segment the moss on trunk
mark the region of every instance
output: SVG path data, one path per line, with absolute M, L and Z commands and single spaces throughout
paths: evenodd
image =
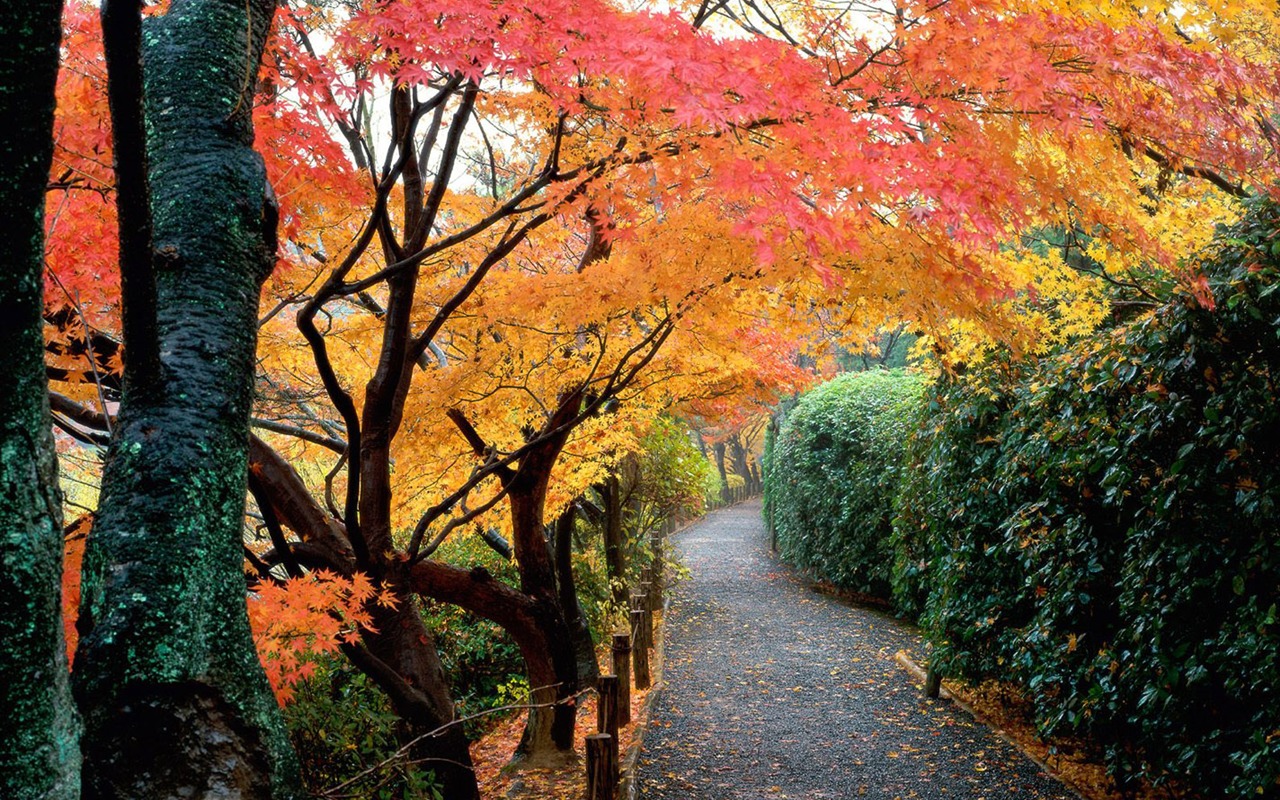
M 298 794 L 298 770 L 250 636 L 246 614 L 241 542 L 259 291 L 275 260 L 275 211 L 261 158 L 253 151 L 250 112 L 258 60 L 275 5 L 267 0 L 175 0 L 167 14 L 147 20 L 143 33 L 145 100 L 157 273 L 155 330 L 162 373 L 143 388 L 127 383 L 104 478 L 99 514 L 86 549 L 75 689 L 85 715 L 85 797 L 203 797 L 282 798 Z
M 69 688 L 60 599 L 62 552 L 61 504 L 47 402 L 42 329 L 44 250 L 44 197 L 52 155 L 52 130 L 62 2 L 11 4 L 0 18 L 0 139 L 0 291 L 0 642 L 0 705 L 6 712 L 0 731 L 0 797 L 51 800 L 77 797 L 79 780 L 78 728 Z

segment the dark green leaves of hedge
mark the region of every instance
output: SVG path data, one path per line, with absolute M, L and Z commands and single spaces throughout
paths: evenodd
M 936 659 L 952 673 L 1016 681 L 1028 691 L 1045 730 L 1083 734 L 1099 745 L 1121 782 L 1137 775 L 1178 782 L 1211 796 L 1280 798 L 1280 406 L 1275 402 L 1280 371 L 1280 219 L 1274 206 L 1260 204 L 1221 238 L 1208 269 L 1216 309 L 1207 308 L 1189 296 L 1174 296 L 1153 314 L 1027 366 L 998 360 L 982 367 L 981 380 L 937 387 L 921 434 L 911 446 L 893 541 L 895 595 L 902 608 L 919 615 L 936 643 Z
M 904 372 L 879 370 L 842 375 L 806 394 L 782 424 L 776 436 L 771 438 L 767 461 L 769 514 L 784 558 L 848 589 L 888 597 L 891 559 L 888 547 L 893 500 L 897 492 L 903 443 L 909 435 L 922 393 L 920 379 Z

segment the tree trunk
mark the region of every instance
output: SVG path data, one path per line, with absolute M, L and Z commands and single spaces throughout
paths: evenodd
M 0 795 L 7 798 L 57 800 L 79 796 L 78 725 L 70 692 L 61 614 L 62 529 L 56 458 L 49 419 L 42 333 L 45 193 L 51 161 L 55 79 L 58 67 L 61 1 L 8 4 L 0 20 L 0 137 L 0 259 L 0 642 L 0 705 L 6 712 L 0 732 Z
M 576 517 L 575 507 L 571 504 L 556 521 L 554 528 L 555 563 L 560 603 L 565 614 L 572 638 L 577 661 L 577 672 L 580 683 L 594 685 L 600 675 L 590 628 L 579 604 L 572 566 L 572 540 Z
M 739 437 L 735 435 L 730 444 L 730 450 L 734 466 L 734 472 L 744 479 L 744 489 L 751 492 L 754 488 L 746 449 Z
M 405 744 L 412 742 L 409 757 L 422 760 L 424 768 L 434 772 L 446 798 L 461 800 L 479 797 L 467 739 L 462 725 L 454 725 L 432 735 L 421 738 L 455 719 L 454 707 L 447 680 L 432 636 L 422 620 L 418 600 L 408 592 L 406 579 L 395 584 L 406 588 L 399 605 L 393 610 L 373 608 L 376 633 L 366 632 L 364 638 L 372 654 L 391 667 L 420 701 L 411 706 L 395 701 L 404 695 L 397 692 L 390 693 L 397 713 L 404 722 L 401 737 Z
M 572 637 L 557 595 L 554 567 L 543 531 L 542 514 L 550 468 L 526 470 L 526 463 L 542 460 L 525 458 L 509 493 L 522 593 L 532 600 L 533 618 L 546 643 L 547 650 L 538 654 L 526 654 L 531 690 L 531 705 L 523 734 L 513 761 L 529 767 L 558 764 L 573 758 L 576 707 L 566 701 L 577 692 L 579 679 Z
M 513 545 L 520 576 L 520 591 L 532 601 L 533 617 L 549 648 L 533 661 L 549 662 L 554 674 L 552 683 L 542 683 L 530 672 L 533 705 L 513 761 L 530 766 L 562 763 L 573 758 L 576 709 L 570 700 L 580 686 L 573 641 L 557 591 L 554 561 L 547 541 L 543 519 L 546 497 L 553 467 L 568 437 L 567 422 L 577 414 L 582 402 L 581 392 L 569 392 L 560 397 L 558 406 L 543 428 L 544 439 L 521 457 L 517 470 L 504 476 L 511 510 Z
M 714 445 L 714 453 L 716 465 L 722 483 L 721 494 L 721 499 L 723 503 L 727 505 L 731 500 L 731 494 L 726 466 L 726 445 L 723 441 Z
M 276 213 L 261 158 L 252 150 L 253 79 L 275 4 L 269 0 L 175 0 L 166 15 L 148 18 L 142 40 L 156 263 L 154 330 L 137 329 L 155 341 L 126 336 L 126 352 L 141 352 L 150 343 L 162 359 L 152 384 L 141 390 L 127 381 L 105 472 L 98 516 L 87 544 L 80 621 L 82 636 L 73 680 L 84 717 L 84 797 L 235 797 L 244 800 L 298 796 L 298 767 L 254 648 L 247 623 L 241 543 L 259 292 L 275 261 Z
M 629 596 L 626 581 L 626 563 L 621 482 L 617 475 L 611 473 L 600 486 L 604 510 L 603 534 L 605 549 L 607 571 L 614 605 L 626 612 L 628 608 Z
M 495 579 L 483 568 L 464 570 L 434 561 L 424 561 L 412 566 L 412 589 L 422 595 L 459 606 L 496 623 L 512 636 L 525 662 L 533 704 L 551 704 L 560 699 L 554 687 L 564 679 L 558 669 L 564 662 L 552 657 L 555 652 L 567 652 L 572 667 L 572 650 L 556 647 L 546 634 L 545 604 Z M 573 707 L 559 704 L 554 712 L 549 708 L 531 710 L 522 744 L 512 762 L 523 766 L 540 766 L 572 759 Z M 570 711 L 566 721 L 561 710 Z
M 520 645 L 529 673 L 532 701 L 523 735 L 512 762 L 524 766 L 555 766 L 574 760 L 575 710 L 572 699 L 580 684 L 572 637 L 558 593 L 554 559 L 543 520 L 548 486 L 552 471 L 584 400 L 581 389 L 561 394 L 556 408 L 539 432 L 532 434 L 516 468 L 503 467 L 495 472 L 505 489 L 511 513 L 513 550 L 520 578 L 521 605 L 525 607 L 520 625 L 532 621 L 540 637 L 538 648 Z M 489 447 L 459 409 L 448 413 L 478 456 L 483 456 Z M 526 632 L 508 629 L 519 640 L 531 641 Z M 467 597 L 458 601 L 465 606 L 475 600 Z

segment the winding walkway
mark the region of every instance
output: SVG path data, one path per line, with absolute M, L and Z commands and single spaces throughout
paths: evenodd
M 811 592 L 805 581 L 770 555 L 757 500 L 717 512 L 674 538 L 679 556 L 691 574 L 675 589 L 668 614 L 664 689 L 658 697 L 637 770 L 639 795 L 644 800 L 807 800 L 925 798 L 968 798 L 972 800 L 1074 800 L 1075 795 L 1041 773 L 1035 764 L 946 701 L 927 701 L 892 657 L 900 648 L 920 649 L 917 637 L 894 619 Z

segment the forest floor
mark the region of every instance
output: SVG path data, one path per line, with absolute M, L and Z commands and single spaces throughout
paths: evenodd
M 642 800 L 802 800 L 933 798 L 1074 800 L 1080 796 L 1045 773 L 1043 767 L 950 701 L 925 699 L 913 677 L 894 660 L 898 652 L 923 653 L 921 640 L 908 626 L 887 615 L 812 591 L 810 583 L 771 555 L 757 500 L 713 513 L 672 540 L 689 575 L 673 592 L 667 616 L 665 670 L 639 760 L 637 787 Z

